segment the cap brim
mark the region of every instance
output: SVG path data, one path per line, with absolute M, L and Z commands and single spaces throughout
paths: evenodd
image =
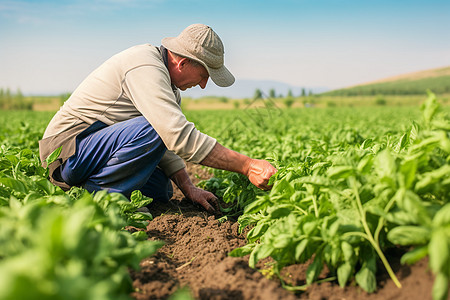
M 226 87 L 231 86 L 235 82 L 235 78 L 231 73 L 224 65 L 221 67 L 216 69 L 208 67 L 204 62 L 195 57 L 181 46 L 174 37 L 167 37 L 162 40 L 162 45 L 167 49 L 176 54 L 189 58 L 202 64 L 206 68 L 211 79 L 216 85 L 222 87 Z
M 235 82 L 235 78 L 234 77 L 228 69 L 224 66 L 220 67 L 222 68 L 215 69 L 207 67 L 208 72 L 213 82 L 218 86 L 222 87 L 226 87 L 230 86 Z

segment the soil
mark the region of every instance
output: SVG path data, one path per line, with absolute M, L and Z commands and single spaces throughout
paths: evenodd
M 153 203 L 149 208 L 154 217 L 146 229 L 150 240 L 161 240 L 166 243 L 155 255 L 142 261 L 140 271 L 130 270 L 135 292 L 130 295 L 137 300 L 154 299 L 168 299 L 180 288 L 187 287 L 194 299 L 287 299 L 309 299 L 313 300 L 332 299 L 366 299 L 370 300 L 403 299 L 431 299 L 431 293 L 434 277 L 428 269 L 427 258 L 412 266 L 401 265 L 399 259 L 403 251 L 399 249 L 385 253 L 403 287 L 398 289 L 381 266 L 377 275 L 378 286 L 376 293 L 368 294 L 353 283 L 342 289 L 336 281 L 317 283 L 310 286 L 304 291 L 295 293 L 285 290 L 277 277 L 264 276 L 259 270 L 248 267 L 248 257 L 238 258 L 227 256 L 228 252 L 246 244 L 245 233 L 239 234 L 237 220 L 220 221 L 220 213 L 210 214 L 183 197 L 182 193 L 175 188 L 174 198 L 168 203 Z M 305 285 L 307 264 L 299 264 L 284 268 L 282 274 L 286 282 L 293 285 Z M 212 176 L 209 172 L 200 166 L 188 164 L 188 171 L 194 183 Z M 257 265 L 260 270 L 266 268 L 264 262 Z M 327 278 L 327 271 L 323 270 L 320 278 Z

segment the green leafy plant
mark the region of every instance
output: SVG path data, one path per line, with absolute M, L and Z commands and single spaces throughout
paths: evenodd
M 145 197 L 138 191 L 133 193 L 130 200 L 117 193 L 98 192 L 92 194 L 81 188 L 73 188 L 66 193 L 47 180 L 48 170 L 41 167 L 36 148 L 19 147 L 22 139 L 26 145 L 33 147 L 38 144 L 27 142 L 36 138 L 37 133 L 25 125 L 18 128 L 4 126 L 2 133 L 2 145 L 0 149 L 0 245 L 0 299 L 130 299 L 132 284 L 128 270 L 130 268 L 138 269 L 140 261 L 156 252 L 163 242 L 149 241 L 146 232 L 138 230 L 133 233 L 124 229 L 131 227 L 145 228 L 151 218 L 150 214 L 135 212 L 140 207 L 148 204 L 153 200 Z M 58 158 L 61 149 L 57 149 L 48 159 L 48 164 Z
M 450 150 L 450 122 L 448 117 L 440 108 L 434 94 L 430 93 L 422 108 L 422 120 L 418 122 L 408 120 L 399 128 L 399 115 L 389 116 L 384 108 L 377 108 L 384 116 L 375 113 L 359 114 L 358 121 L 337 113 L 346 109 L 328 109 L 313 114 L 313 118 L 332 120 L 327 124 L 315 122 L 302 114 L 302 126 L 282 125 L 291 119 L 284 117 L 282 121 L 275 119 L 271 120 L 273 127 L 270 132 L 264 131 L 264 141 L 254 139 L 242 128 L 240 132 L 231 134 L 229 144 L 245 153 L 261 157 L 268 156 L 267 148 L 274 154 L 272 159 L 279 171 L 271 180 L 273 187 L 269 193 L 246 194 L 247 199 L 237 198 L 248 187 L 235 185 L 230 174 L 220 173 L 202 185 L 225 198 L 225 192 L 228 188 L 234 192 L 227 195 L 226 202 L 236 204 L 235 209 L 242 212 L 239 218 L 240 228 L 251 227 L 247 235 L 248 245 L 231 251 L 230 256 L 249 256 L 249 265 L 256 268 L 257 262 L 269 256 L 275 261 L 274 270 L 278 274 L 284 266 L 296 263 L 310 263 L 306 273 L 306 285 L 315 282 L 324 265 L 330 270 L 329 278 L 336 278 L 341 287 L 353 280 L 368 293 L 376 290 L 377 261 L 379 260 L 396 285 L 401 287 L 384 252 L 389 248 L 396 246 L 413 247 L 402 258 L 403 263 L 413 263 L 429 254 L 430 267 L 436 276 L 433 292 L 433 299 L 446 299 L 448 289 L 449 241 L 448 196 L 450 192 L 449 154 Z M 328 117 L 319 117 L 319 113 L 329 113 Z M 285 286 L 291 290 L 303 288 Z

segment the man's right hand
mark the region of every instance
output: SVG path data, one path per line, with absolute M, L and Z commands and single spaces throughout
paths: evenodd
M 246 175 L 249 179 L 252 184 L 259 188 L 263 190 L 270 190 L 272 186 L 269 186 L 268 184 L 270 177 L 276 173 L 277 169 L 271 165 L 268 161 L 255 159 L 251 159 L 248 167 L 248 171 Z
M 249 178 L 250 182 L 259 188 L 265 190 L 269 190 L 272 188 L 268 184 L 270 177 L 276 173 L 277 169 L 273 167 L 270 163 L 264 160 L 254 159 L 229 149 L 217 143 L 208 155 L 203 160 L 200 164 L 211 167 L 235 172 L 246 175 Z

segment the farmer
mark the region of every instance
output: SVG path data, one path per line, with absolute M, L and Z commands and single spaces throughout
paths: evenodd
M 187 173 L 184 160 L 215 168 L 232 171 L 246 175 L 255 186 L 264 190 L 269 190 L 268 179 L 277 171 L 268 161 L 253 159 L 224 147 L 213 138 L 198 131 L 192 123 L 187 121 L 180 107 L 180 92 L 198 85 L 204 89 L 210 77 L 217 86 L 226 87 L 232 85 L 235 79 L 224 65 L 224 49 L 221 39 L 209 26 L 195 23 L 183 30 L 179 36 L 164 38 L 160 47 L 147 44 L 135 46 L 113 56 L 89 75 L 77 88 L 52 119 L 39 143 L 41 159 L 46 166 L 45 160 L 53 151 L 62 146 L 62 151 L 58 160 L 49 165 L 50 178 L 53 183 L 66 190 L 73 186 L 82 186 L 90 192 L 105 189 L 111 192 L 119 192 L 129 197 L 133 190 L 139 190 L 145 195 L 160 201 L 168 201 L 173 195 L 171 180 L 176 184 L 187 198 L 211 211 L 217 199 L 213 194 L 194 186 Z

